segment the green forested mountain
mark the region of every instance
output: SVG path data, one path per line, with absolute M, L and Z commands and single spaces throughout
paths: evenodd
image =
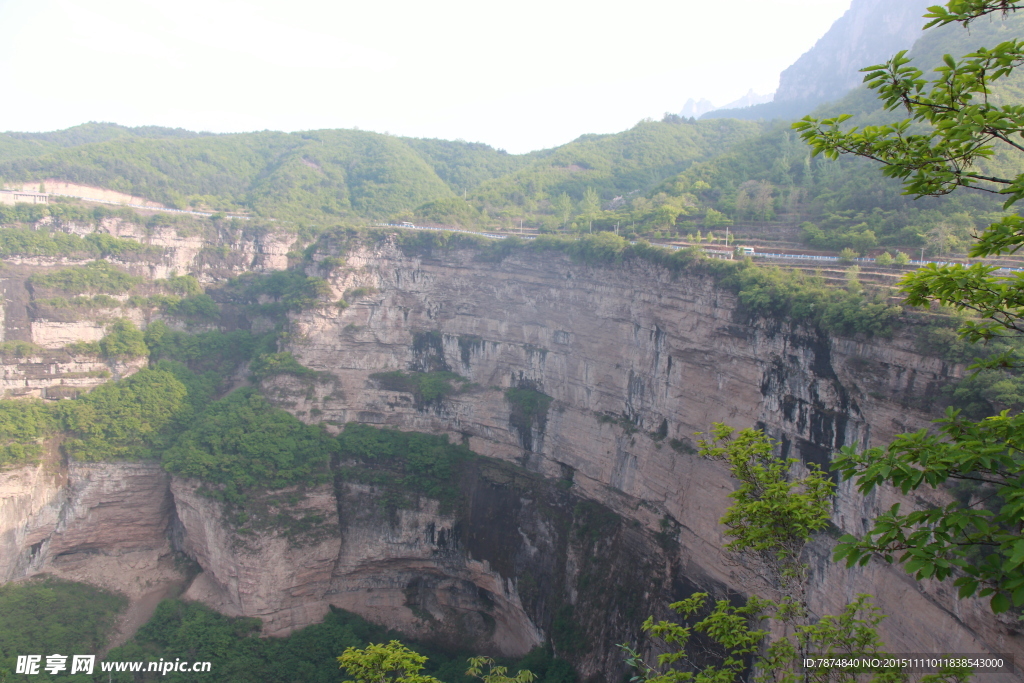
M 147 126 L 131 128 L 109 123 L 91 122 L 60 131 L 37 133 L 22 133 L 14 132 L 0 133 L 0 160 L 41 155 L 64 148 L 125 137 L 152 138 L 176 138 L 197 137 L 210 134 L 195 133 L 191 131 L 154 126 Z
M 584 201 L 588 188 L 596 193 L 600 203 L 619 197 L 645 195 L 664 178 L 678 173 L 698 161 L 709 158 L 762 131 L 762 124 L 732 120 L 689 122 L 680 118 L 668 117 L 660 122 L 645 121 L 624 132 L 613 135 L 587 135 L 554 150 L 519 171 L 482 183 L 470 198 L 476 206 L 494 216 L 533 215 L 533 220 L 551 228 L 562 223 L 555 205 L 564 194 L 576 205 Z M 578 213 L 594 213 L 585 206 Z
M 244 212 L 289 223 L 323 226 L 392 219 L 491 229 L 523 225 L 546 232 L 624 228 L 627 234 L 670 236 L 756 222 L 763 234 L 779 223 L 791 236 L 796 225 L 808 246 L 822 249 L 927 248 L 934 254 L 955 252 L 965 245 L 971 231 L 1000 207 L 997 199 L 982 194 L 913 201 L 868 162 L 815 160 L 786 124 L 718 119 L 695 121 L 669 115 L 660 122 L 646 120 L 619 134 L 585 135 L 557 148 L 516 156 L 480 143 L 398 137 L 357 130 L 333 130 L 216 135 L 153 127 L 131 128 L 96 122 L 53 133 L 0 133 L 0 181 L 23 182 L 54 178 L 136 194 L 178 208 Z M 1024 31 L 1024 15 L 975 22 L 969 31 L 955 25 L 925 32 L 910 52 L 925 70 L 940 64 L 944 54 L 962 55 L 984 45 L 992 45 Z M 899 114 L 883 111 L 873 93 L 862 87 L 815 111 L 815 117 L 852 113 L 851 125 L 869 125 L 891 120 Z M 993 98 L 1019 102 L 1024 96 L 1024 75 L 998 83 Z M 988 170 L 1017 174 L 1012 155 L 997 153 Z
M 162 129 L 127 129 L 106 124 L 90 124 L 51 134 L 7 134 L 0 138 L 0 179 L 21 182 L 57 178 L 138 195 L 178 208 L 201 208 L 232 211 L 245 210 L 262 216 L 314 223 L 407 216 L 450 223 L 487 225 L 489 214 L 508 219 L 546 210 L 553 196 L 565 191 L 577 202 L 591 186 L 605 199 L 632 191 L 645 192 L 665 178 L 759 130 L 757 124 L 727 121 L 692 124 L 646 122 L 617 135 L 585 136 L 561 148 L 515 156 L 479 143 L 401 138 L 354 130 L 325 130 L 290 134 L 271 132 L 224 135 L 202 135 Z
M 974 230 L 990 222 L 1001 211 L 1002 197 L 978 191 L 958 193 L 949 197 L 916 199 L 902 194 L 901 183 L 884 177 L 878 164 L 850 157 L 834 161 L 811 157 L 808 147 L 791 131 L 788 123 L 777 122 L 760 135 L 742 141 L 714 159 L 701 162 L 655 189 L 646 212 L 630 216 L 646 227 L 691 234 L 731 222 L 759 224 L 763 235 L 774 225 L 791 228 L 799 224 L 802 240 L 811 248 L 834 250 L 849 248 L 862 254 L 871 248 L 924 249 L 933 256 L 964 251 Z M 910 52 L 915 64 L 926 72 L 942 64 L 945 53 L 958 58 L 983 46 L 992 46 L 1024 32 L 1024 16 L 1013 16 L 975 22 L 968 32 L 957 24 L 925 32 Z M 877 125 L 903 118 L 903 111 L 885 112 L 873 91 L 861 87 L 811 113 L 816 119 L 853 114 L 847 125 Z M 1024 102 L 1024 73 L 994 82 L 991 98 L 997 102 Z M 985 171 L 1011 177 L 1022 171 L 1020 157 L 998 147 L 993 158 L 983 163 Z M 658 214 L 659 206 L 679 208 L 674 221 L 670 220 L 673 209 Z

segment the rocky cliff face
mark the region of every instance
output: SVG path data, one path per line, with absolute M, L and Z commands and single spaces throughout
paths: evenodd
M 573 493 L 598 502 L 653 534 L 670 528 L 679 552 L 651 555 L 652 563 L 667 562 L 679 583 L 738 588 L 753 580 L 723 553 L 720 519 L 732 487 L 720 468 L 691 455 L 694 432 L 707 430 L 713 422 L 761 426 L 780 442 L 782 453 L 822 465 L 841 445 L 885 443 L 895 434 L 927 424 L 920 400 L 962 370 L 915 353 L 912 333 L 889 340 L 841 340 L 776 321 L 740 318 L 734 298 L 702 277 L 678 276 L 643 262 L 617 268 L 580 266 L 561 256 L 481 262 L 471 253 L 449 253 L 440 258 L 410 257 L 388 246 L 348 255 L 348 266 L 331 280 L 339 293 L 354 287 L 371 287 L 377 291 L 342 312 L 334 308 L 306 312 L 294 318 L 291 350 L 302 363 L 330 377 L 314 386 L 284 378 L 268 383 L 267 392 L 297 414 L 336 423 L 356 421 L 451 435 L 482 454 L 514 463 L 551 479 L 571 475 Z M 822 612 L 862 591 L 878 595 L 882 604 L 903 605 L 887 622 L 886 637 L 912 649 L 982 650 L 1019 643 L 1015 628 L 997 622 L 975 603 L 959 603 L 942 591 L 927 591 L 889 567 L 873 565 L 862 572 L 842 573 L 823 561 L 809 599 Z M 418 406 L 412 396 L 382 389 L 370 375 L 380 370 L 449 369 L 473 381 L 473 387 L 436 405 Z M 885 493 L 865 500 L 844 484 L 833 521 L 842 531 L 861 532 L 868 518 L 894 502 Z M 506 398 L 506 387 L 535 387 L 554 399 L 545 418 L 524 424 Z
M 804 54 L 780 75 L 780 83 L 774 97 L 774 103 L 802 101 L 811 105 L 836 99 L 862 83 L 863 75 L 859 70 L 866 66 L 883 62 L 899 51 L 910 49 L 921 33 L 925 21 L 922 17 L 928 6 L 935 4 L 929 0 L 899 0 L 892 2 L 881 0 L 853 0 L 850 8 L 809 51 Z
M 291 515 L 316 521 L 298 532 L 267 525 L 251 534 L 239 534 L 217 501 L 201 494 L 197 481 L 172 480 L 151 464 L 44 465 L 0 473 L 0 579 L 50 570 L 138 593 L 146 580 L 173 579 L 172 550 L 181 549 L 204 568 L 186 594 L 229 613 L 262 617 L 267 635 L 282 634 L 320 619 L 330 605 L 346 608 L 409 634 L 489 652 L 520 653 L 549 637 L 592 680 L 619 678 L 622 658 L 614 643 L 640 639 L 639 625 L 648 614 L 664 615 L 667 603 L 702 589 L 721 597 L 772 591 L 726 553 L 719 523 L 733 486 L 721 467 L 694 456 L 694 434 L 716 422 L 763 427 L 779 442 L 781 453 L 821 465 L 843 444 L 877 445 L 929 421 L 926 397 L 963 370 L 916 354 L 912 329 L 889 339 L 836 339 L 785 322 L 743 317 L 733 296 L 699 275 L 676 275 L 644 261 L 592 268 L 556 254 L 483 261 L 472 251 L 409 256 L 388 242 L 348 252 L 329 278 L 337 296 L 360 287 L 365 294 L 344 311 L 334 305 L 290 315 L 288 351 L 320 375 L 312 379 L 281 375 L 264 381 L 263 392 L 303 419 L 339 426 L 350 421 L 446 435 L 484 456 L 454 482 L 460 502 L 449 510 L 424 497 L 396 507 L 377 488 L 339 478 L 332 486 L 282 492 L 276 505 Z M 883 634 L 893 651 L 1014 652 L 1024 655 L 1016 624 L 995 619 L 980 602 L 958 602 L 947 586 L 920 584 L 882 563 L 849 572 L 829 562 L 831 540 L 826 534 L 809 549 L 811 607 L 820 614 L 837 611 L 860 591 L 874 594 L 888 613 Z M 372 375 L 383 370 L 450 370 L 470 380 L 457 393 L 433 402 L 386 388 Z M 839 530 L 856 532 L 897 498 L 885 491 L 866 499 L 844 484 L 832 519 Z M 510 388 L 539 390 L 553 399 L 544 411 L 526 414 L 505 393 Z
M 175 510 L 169 488 L 170 476 L 156 463 L 74 463 L 57 467 L 51 458 L 42 464 L 4 472 L 0 478 L 0 579 L 5 581 L 42 571 L 56 574 L 68 579 L 88 582 L 137 597 L 166 582 L 180 578 L 173 564 L 169 531 Z

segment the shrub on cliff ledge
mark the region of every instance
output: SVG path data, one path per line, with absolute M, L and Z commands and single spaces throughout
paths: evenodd
M 306 276 L 303 272 L 296 270 L 286 270 L 266 274 L 246 273 L 230 282 L 224 291 L 230 297 L 241 303 L 248 305 L 251 314 L 273 317 L 282 316 L 289 311 L 297 311 L 326 304 L 333 296 L 332 290 L 328 282 L 322 278 Z
M 104 260 L 97 260 L 81 266 L 75 266 L 49 273 L 42 273 L 31 276 L 27 281 L 34 287 L 59 290 L 71 294 L 95 293 L 122 294 L 143 282 L 143 278 L 132 275 Z
M 418 405 L 429 404 L 459 392 L 469 380 L 455 373 L 449 371 L 417 372 L 391 371 L 371 374 L 370 378 L 378 383 L 383 390 L 412 393 Z M 459 387 L 453 386 L 452 382 L 458 383 Z
M 126 379 L 102 385 L 79 399 L 58 403 L 57 408 L 63 424 L 72 435 L 64 443 L 64 449 L 75 459 L 93 461 L 143 458 L 152 456 L 153 441 L 165 428 L 169 426 L 185 404 L 187 389 L 172 373 L 162 370 L 144 369 Z
M 286 351 L 277 353 L 259 355 L 250 363 L 250 376 L 252 380 L 257 382 L 272 376 L 282 374 L 288 374 L 302 378 L 316 377 L 319 373 L 301 364 L 296 360 L 291 352 Z
M 389 505 L 402 508 L 407 502 L 406 493 L 422 494 L 440 501 L 443 509 L 452 509 L 459 497 L 457 478 L 460 465 L 474 456 L 473 452 L 463 445 L 449 443 L 447 436 L 436 436 L 414 432 L 402 432 L 349 422 L 338 439 L 342 455 L 361 464 L 340 469 L 338 473 L 355 480 L 378 485 L 388 489 L 386 499 Z
M 123 318 L 117 320 L 112 323 L 107 333 L 99 342 L 100 350 L 107 358 L 116 359 L 138 358 L 148 355 L 149 351 L 145 343 L 143 334 L 130 320 Z
M 783 320 L 814 323 L 824 331 L 839 334 L 889 335 L 901 312 L 900 307 L 887 304 L 883 295 L 872 297 L 853 287 L 842 289 L 827 285 L 822 278 L 808 275 L 802 272 L 775 267 L 769 268 L 754 266 L 742 261 L 737 265 L 733 273 L 723 278 L 721 284 L 737 293 L 741 305 L 752 314 Z
M 219 489 L 210 489 L 211 494 L 233 503 L 244 502 L 248 490 L 259 487 L 277 489 L 292 485 L 317 483 L 324 479 L 327 463 L 336 448 L 336 442 L 319 427 L 306 425 L 290 414 L 273 406 L 252 388 L 243 388 L 210 405 L 164 454 L 163 459 L 166 468 L 173 473 L 221 485 Z

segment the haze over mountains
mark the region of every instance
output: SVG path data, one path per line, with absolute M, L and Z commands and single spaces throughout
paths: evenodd
M 766 95 L 756 94 L 752 88 L 745 95 L 738 99 L 718 107 L 708 100 L 703 98 L 697 101 L 691 98 L 687 100 L 679 114 L 680 116 L 688 118 L 692 117 L 697 118 L 708 112 L 720 109 L 734 109 L 743 108 L 772 101 L 774 93 L 770 93 Z
M 781 74 L 779 86 L 770 102 L 749 108 L 745 105 L 728 105 L 703 115 L 710 118 L 740 118 L 749 119 L 798 118 L 822 103 L 837 99 L 862 83 L 861 68 L 884 61 L 899 51 L 911 48 L 921 35 L 925 20 L 921 17 L 934 0 L 853 0 L 849 9 L 814 46 Z
M 878 102 L 858 85 L 860 68 L 910 45 L 921 30 L 924 0 L 902 0 L 889 6 L 874 0 L 858 0 L 819 42 L 784 73 L 776 100 L 740 109 L 722 109 L 704 114 L 703 121 L 689 122 L 709 102 L 688 102 L 681 116 L 642 122 L 622 133 L 584 136 L 557 148 L 516 155 L 479 143 L 401 137 L 356 130 L 211 134 L 178 129 L 93 123 L 51 133 L 0 133 L 0 184 L 31 190 L 49 178 L 123 192 L 180 209 L 232 212 L 319 227 L 387 219 L 491 229 L 519 226 L 541 230 L 610 229 L 626 224 L 637 233 L 692 233 L 725 221 L 784 215 L 792 227 L 803 221 L 824 221 L 828 211 L 810 201 L 828 188 L 853 202 L 842 210 L 856 210 L 853 175 L 836 175 L 810 163 L 807 149 L 778 125 L 736 119 L 795 118 L 815 108 L 820 100 L 851 93 L 832 108 L 877 119 Z M 976 24 L 969 33 L 954 26 L 928 32 L 911 51 L 925 66 L 937 64 L 944 52 L 962 54 L 981 44 L 994 44 L 1017 29 L 1022 16 Z M 935 221 L 916 218 L 917 202 L 893 224 L 861 226 L 856 232 L 907 234 L 890 244 L 914 247 Z M 752 211 L 744 183 L 759 183 L 760 203 L 773 202 L 770 213 Z M 864 168 L 862 180 L 898 197 L 898 187 Z M 885 206 L 894 211 L 907 201 L 894 199 Z M 851 218 L 847 229 L 865 222 Z M 697 182 L 713 187 L 695 190 Z M 840 181 L 851 189 L 837 191 Z

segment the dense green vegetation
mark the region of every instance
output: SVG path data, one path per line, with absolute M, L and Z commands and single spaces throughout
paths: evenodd
M 321 278 L 308 276 L 299 270 L 289 269 L 264 275 L 253 273 L 246 273 L 230 282 L 224 293 L 231 301 L 247 305 L 248 312 L 253 315 L 264 315 L 275 319 L 280 318 L 288 311 L 295 311 L 325 304 L 332 295 L 332 291 L 328 282 Z
M 118 613 L 127 607 L 127 598 L 89 585 L 65 581 L 50 577 L 44 577 L 0 586 L 0 681 L 14 673 L 17 655 L 42 655 L 40 673 L 32 678 L 44 681 L 81 681 L 82 675 L 69 676 L 72 654 L 95 654 L 102 650 Z M 66 672 L 54 674 L 45 671 L 46 656 L 55 653 L 68 655 Z
M 116 359 L 149 354 L 153 365 L 126 379 L 102 385 L 78 399 L 54 403 L 35 400 L 0 400 L 0 464 L 30 462 L 41 453 L 41 440 L 57 432 L 64 432 L 66 437 L 62 447 L 69 456 L 85 460 L 159 458 L 216 396 L 228 388 L 228 378 L 242 365 L 257 356 L 266 355 L 273 344 L 273 333 L 259 338 L 246 331 L 201 333 L 196 335 L 171 330 L 162 322 L 153 322 L 143 334 L 129 320 L 114 321 L 104 339 L 94 344 L 80 343 L 68 349 L 73 352 L 107 356 Z
M 241 502 L 250 489 L 276 489 L 298 484 L 314 484 L 325 480 L 328 461 L 336 448 L 335 443 L 321 428 L 304 424 L 289 413 L 274 407 L 252 388 L 242 388 L 209 405 L 163 454 L 163 462 L 169 471 L 187 477 L 193 477 L 218 485 L 209 489 L 211 495 L 232 502 Z
M 49 405 L 40 400 L 0 400 L 0 466 L 10 463 L 17 464 L 33 460 L 41 453 L 40 441 L 49 435 L 57 428 L 58 424 Z
M 148 347 L 146 346 L 143 333 L 128 319 L 118 319 L 111 324 L 106 335 L 99 341 L 99 347 L 104 356 L 113 359 L 124 359 L 144 356 L 148 354 Z
M 35 156 L 64 148 L 105 141 L 123 137 L 160 138 L 178 138 L 197 137 L 210 134 L 197 133 L 178 128 L 174 129 L 156 126 L 127 127 L 111 123 L 90 122 L 59 131 L 34 133 L 5 132 L 0 134 L 0 158 L 5 159 L 27 156 Z
M 161 321 L 155 321 L 146 328 L 144 338 L 153 360 L 166 359 L 182 363 L 198 374 L 212 373 L 221 381 L 241 365 L 258 355 L 271 352 L 274 348 L 275 336 L 273 332 L 259 337 L 246 330 L 236 330 L 228 332 L 213 331 L 191 334 L 171 329 Z
M 259 638 L 260 620 L 252 618 L 228 618 L 197 603 L 167 600 L 160 604 L 153 618 L 126 644 L 112 650 L 107 657 L 107 661 L 151 661 L 181 659 L 189 661 L 211 661 L 211 673 L 170 673 L 165 676 L 151 673 L 132 678 L 130 674 L 113 674 L 112 681 L 167 681 L 171 683 L 196 683 L 212 677 L 225 683 L 289 683 L 298 680 L 308 683 L 336 683 L 346 679 L 338 667 L 337 656 L 348 647 L 363 647 L 372 642 L 385 642 L 400 638 L 399 634 L 374 625 L 351 613 L 332 608 L 321 623 L 306 627 L 285 638 Z M 577 677 L 568 662 L 554 658 L 549 650 L 537 648 L 520 660 L 499 662 L 514 671 L 529 669 L 538 675 L 538 683 L 573 683 Z M 448 683 L 471 683 L 474 679 L 466 676 L 468 653 L 443 652 L 424 645 L 409 643 L 411 649 L 429 658 L 424 672 Z
M 48 151 L 41 155 L 0 158 L 0 176 L 13 182 L 50 176 L 142 196 L 181 209 L 194 208 L 222 211 L 246 209 L 259 214 L 295 220 L 314 218 L 339 220 L 350 216 L 381 217 L 453 193 L 423 158 L 397 138 L 368 132 L 327 130 L 290 134 L 266 132 L 231 135 L 174 137 L 125 136 Z
M 356 465 L 344 465 L 338 470 L 341 477 L 381 486 L 386 492 L 383 499 L 388 506 L 403 507 L 409 504 L 409 495 L 423 495 L 440 501 L 444 509 L 450 510 L 459 502 L 458 473 L 461 464 L 473 458 L 474 454 L 465 445 L 449 443 L 447 436 L 436 436 L 419 433 L 380 429 L 357 423 L 348 423 L 338 439 L 342 460 L 354 460 Z
M 155 250 L 132 239 L 120 238 L 100 233 L 94 233 L 81 237 L 75 234 L 65 233 L 44 228 L 36 229 L 21 227 L 5 227 L 0 233 L 0 257 L 19 256 L 69 256 L 91 258 L 128 257 L 151 255 Z M 0 224 L 15 223 L 4 215 L 3 209 L 12 207 L 0 206 Z
M 722 285 L 736 292 L 742 306 L 751 313 L 768 318 L 813 323 L 823 330 L 842 335 L 862 334 L 887 336 L 901 313 L 900 307 L 889 304 L 887 300 L 888 292 L 868 294 L 855 279 L 851 279 L 846 289 L 828 286 L 822 278 L 808 275 L 801 271 L 778 268 L 762 268 L 741 262 L 721 281 Z
M 97 260 L 81 266 L 75 266 L 50 272 L 35 274 L 27 280 L 32 287 L 56 290 L 72 295 L 87 293 L 124 294 L 143 282 L 143 278 L 132 275 L 104 260 Z
M 101 385 L 79 399 L 57 403 L 56 408 L 65 428 L 71 434 L 62 446 L 70 456 L 77 459 L 90 461 L 154 457 L 151 447 L 164 430 L 175 425 L 174 419 L 185 403 L 187 389 L 171 372 L 158 369 L 144 369 L 126 379 Z

